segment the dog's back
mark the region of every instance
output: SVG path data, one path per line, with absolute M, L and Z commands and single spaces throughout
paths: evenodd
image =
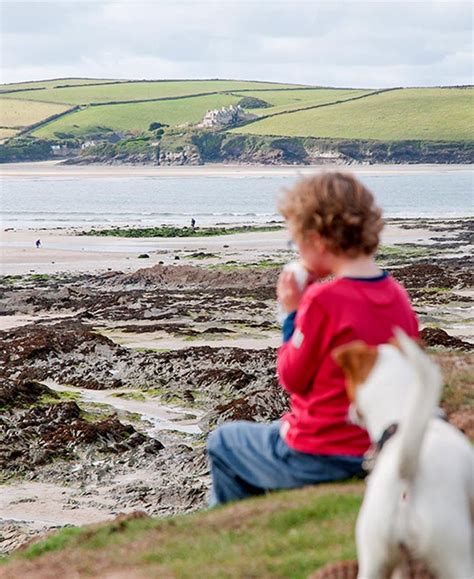
M 399 471 L 401 446 L 396 437 L 389 441 L 369 479 L 367 492 L 358 522 L 358 543 L 370 544 L 379 543 L 379 548 L 387 552 L 389 560 L 396 562 L 407 552 L 414 558 L 424 561 L 438 578 L 470 579 L 473 575 L 472 551 L 473 547 L 472 506 L 474 502 L 474 460 L 470 445 L 466 438 L 452 426 L 435 417 L 428 424 L 414 479 L 410 481 L 400 478 Z
M 420 348 L 402 332 L 397 332 L 400 350 L 390 345 L 379 346 L 370 372 L 363 380 L 356 384 L 355 402 L 358 415 L 362 416 L 373 440 L 378 440 L 383 429 L 396 422 L 397 431 L 385 444 L 379 454 L 369 479 L 356 530 L 360 579 L 380 579 L 390 577 L 392 573 L 407 556 L 423 561 L 437 579 L 472 579 L 474 575 L 473 551 L 474 455 L 468 440 L 454 427 L 434 416 L 442 388 L 442 379 L 438 368 Z M 366 356 L 360 345 L 342 347 L 336 357 L 350 379 L 354 379 L 357 355 L 373 361 L 374 355 Z

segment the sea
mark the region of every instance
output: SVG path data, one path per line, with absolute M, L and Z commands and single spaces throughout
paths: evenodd
M 279 196 L 295 182 L 295 176 L 266 175 L 182 176 L 71 178 L 2 178 L 0 191 L 1 229 L 82 228 L 116 226 L 147 227 L 164 225 L 187 226 L 194 217 L 197 226 L 244 223 L 257 224 L 282 220 L 276 208 Z M 386 218 L 420 217 L 437 218 L 458 218 L 474 216 L 474 174 L 470 169 L 446 170 L 438 167 L 422 171 L 365 172 L 358 177 L 372 190 Z

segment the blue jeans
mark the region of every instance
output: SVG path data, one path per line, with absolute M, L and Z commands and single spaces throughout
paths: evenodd
M 347 479 L 355 476 L 360 477 L 364 476 L 361 457 L 328 455 L 316 455 L 299 452 L 289 447 L 279 434 L 280 422 L 265 424 L 243 421 L 238 421 L 221 425 L 208 438 L 208 453 L 211 469 L 212 483 L 210 507 L 277 489 L 291 489 L 313 484 Z

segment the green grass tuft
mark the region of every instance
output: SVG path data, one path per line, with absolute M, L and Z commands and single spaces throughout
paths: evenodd
M 225 227 L 213 227 L 201 228 L 162 226 L 163 227 L 139 228 L 141 229 L 131 228 L 124 229 L 119 228 L 84 231 L 82 235 L 106 236 L 135 238 L 141 238 L 156 237 L 165 238 L 188 237 L 204 237 L 235 234 L 259 231 L 257 232 L 265 232 L 281 230 L 283 226 L 247 226 Z
M 83 529 L 76 527 L 63 528 L 60 532 L 53 534 L 41 541 L 32 544 L 19 554 L 22 557 L 28 559 L 34 559 L 46 553 L 54 551 L 58 551 L 68 547 L 73 544 L 80 535 L 84 533 Z

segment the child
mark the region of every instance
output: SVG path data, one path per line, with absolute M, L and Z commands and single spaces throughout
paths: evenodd
M 280 383 L 290 395 L 290 411 L 278 422 L 267 424 L 240 421 L 223 425 L 210 435 L 208 445 L 212 479 L 211 506 L 277 489 L 299 488 L 305 485 L 363 476 L 362 459 L 369 446 L 367 431 L 349 423 L 347 416 L 349 404 L 342 371 L 330 355 L 336 347 L 357 339 L 376 345 L 388 342 L 395 326 L 402 328 L 409 336 L 418 337 L 418 324 L 405 290 L 389 275 L 379 269 L 374 259 L 383 225 L 380 212 L 369 190 L 352 175 L 338 172 L 325 172 L 301 180 L 284 195 L 279 207 L 299 252 L 301 263 L 315 281 L 302 291 L 290 271 L 283 271 L 278 281 L 277 295 L 282 308 L 290 313 L 283 324 L 283 344 L 278 351 L 277 369 Z M 331 274 L 332 280 L 320 281 Z

